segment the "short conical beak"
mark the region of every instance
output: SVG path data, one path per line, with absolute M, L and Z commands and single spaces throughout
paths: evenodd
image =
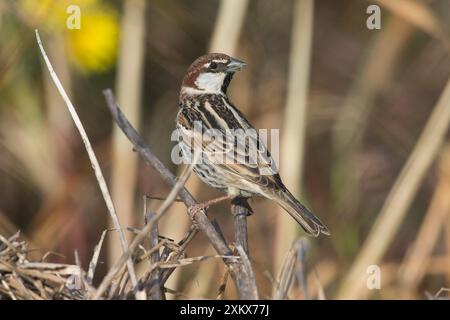
M 231 58 L 230 62 L 227 64 L 226 69 L 227 72 L 233 72 L 238 71 L 245 67 L 247 64 L 243 61 L 233 58 Z

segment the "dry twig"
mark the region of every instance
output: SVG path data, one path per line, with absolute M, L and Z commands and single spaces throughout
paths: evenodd
M 145 285 L 147 292 L 148 296 L 153 300 L 161 300 L 163 297 L 163 293 L 161 289 L 161 273 L 159 268 L 157 268 L 151 272 Z M 150 250 L 154 251 L 150 255 L 150 264 L 158 264 L 160 261 L 160 255 L 158 249 L 154 250 L 153 249 L 158 247 L 159 241 L 158 232 L 158 228 L 157 223 L 155 223 L 149 234 Z M 150 212 L 151 211 L 147 212 L 147 200 L 144 196 L 144 214 L 146 222 L 150 220 L 154 217 L 154 213 Z
M 179 188 L 171 200 L 173 202 L 178 194 L 188 208 L 194 207 L 197 203 L 190 193 L 181 185 L 177 182 L 175 177 L 161 162 L 153 153 L 126 118 L 117 105 L 111 90 L 105 90 L 104 93 L 108 106 L 116 122 L 133 145 L 136 151 L 143 157 L 145 161 L 158 171 L 167 184 L 175 186 Z M 208 238 L 210 242 L 219 255 L 225 257 L 232 257 L 233 254 L 221 235 L 212 224 L 207 217 L 204 210 L 197 210 L 189 215 L 201 231 L 202 230 Z M 243 283 L 238 281 L 244 271 L 242 263 L 238 263 L 234 260 L 225 258 L 224 261 L 228 267 L 232 278 L 236 284 L 241 299 L 251 298 L 245 294 L 250 291 L 243 287 Z M 191 227 L 190 231 L 183 240 L 182 247 L 185 247 L 186 243 L 197 233 L 196 227 Z M 150 223 L 142 230 L 148 233 L 151 227 Z M 164 206 L 170 196 L 169 196 L 159 210 Z M 172 195 L 175 188 L 171 190 Z M 136 241 L 137 236 L 133 242 Z
M 87 152 L 100 188 L 106 205 L 110 214 L 115 227 L 119 234 L 122 250 L 126 252 L 128 245 L 123 232 L 118 218 L 105 180 L 96 156 L 94 152 L 85 130 L 72 103 L 66 93 L 58 77 L 55 72 L 49 59 L 44 49 L 37 29 L 35 31 L 37 42 L 52 79 L 67 107 L 79 132 Z M 131 259 L 128 259 L 127 264 L 128 270 L 133 286 L 137 286 L 137 279 L 134 271 L 134 267 Z
M 189 166 L 172 189 L 167 198 L 162 204 L 157 211 L 153 217 L 148 221 L 146 225 L 133 240 L 128 249 L 121 257 L 113 266 L 109 271 L 98 288 L 94 296 L 94 299 L 99 299 L 103 294 L 111 283 L 116 274 L 121 268 L 131 255 L 145 238 L 153 227 L 155 223 L 159 220 L 176 198 L 178 194 L 182 189 L 190 174 L 193 166 Z

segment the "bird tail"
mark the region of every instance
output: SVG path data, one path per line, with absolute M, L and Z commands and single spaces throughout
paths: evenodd
M 273 199 L 282 207 L 296 220 L 306 233 L 315 237 L 319 236 L 320 232 L 326 235 L 330 235 L 330 234 L 326 226 L 311 212 L 303 205 L 287 190 L 279 194 Z

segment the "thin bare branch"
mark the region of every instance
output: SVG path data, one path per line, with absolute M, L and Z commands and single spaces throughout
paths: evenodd
M 73 120 L 79 132 L 87 152 L 104 199 L 104 200 L 116 229 L 119 234 L 121 246 L 124 253 L 127 249 L 128 245 L 120 224 L 117 214 L 114 207 L 113 202 L 96 156 L 80 119 L 72 103 L 66 93 L 44 49 L 37 28 L 35 32 L 38 45 L 52 79 L 66 105 Z M 133 286 L 137 286 L 137 280 L 131 258 L 127 262 L 128 270 Z
M 252 267 L 249 259 L 247 254 L 241 245 L 237 244 L 236 249 L 241 259 L 241 269 L 239 273 L 238 283 L 241 291 L 240 294 L 244 296 L 246 300 L 258 300 L 258 293 L 255 279 Z
M 243 248 L 247 255 L 249 255 L 248 241 L 247 222 L 247 217 L 252 213 L 246 198 L 237 197 L 232 200 L 231 212 L 234 217 L 234 222 L 235 242 Z
M 178 185 L 179 189 L 172 200 L 172 203 L 178 194 L 189 209 L 197 203 L 190 193 L 183 186 L 178 184 L 175 177 L 162 163 L 153 153 L 126 118 L 116 103 L 112 91 L 108 89 L 103 92 L 105 96 L 108 107 L 118 125 L 133 145 L 136 151 L 143 157 L 146 162 L 159 172 L 163 179 L 171 186 Z M 233 256 L 232 252 L 221 235 L 212 224 L 206 215 L 204 210 L 201 209 L 190 215 L 192 220 L 194 220 L 199 229 L 203 231 L 218 254 L 225 257 Z M 241 286 L 238 280 L 242 272 L 242 265 L 232 259 L 223 259 L 229 269 L 232 278 L 235 283 L 239 293 L 240 298 L 244 299 L 249 298 L 243 290 L 241 290 Z M 189 241 L 197 231 L 194 227 L 190 229 L 189 234 L 183 239 Z M 151 225 L 150 222 L 142 231 L 150 232 Z M 139 236 L 133 241 L 133 244 Z M 101 289 L 106 290 L 106 287 Z M 168 198 L 163 204 L 167 202 Z
M 162 204 L 159 208 L 154 216 L 148 221 L 146 225 L 133 240 L 128 249 L 121 257 L 113 266 L 109 271 L 98 288 L 93 298 L 98 299 L 101 297 L 108 287 L 116 274 L 131 255 L 147 236 L 154 225 L 162 216 L 176 198 L 179 193 L 182 189 L 190 174 L 192 169 L 192 165 L 187 167 L 185 171 L 178 181 L 172 189 L 167 198 Z
M 161 277 L 161 273 L 159 268 L 155 268 L 151 273 L 146 281 L 145 286 L 147 291 L 147 295 L 153 300 L 161 300 L 163 297 Z M 158 226 L 156 222 L 149 232 L 150 251 L 158 246 L 159 242 L 158 231 Z M 146 222 L 152 219 L 155 214 L 147 209 L 147 200 L 144 196 L 144 216 Z M 154 250 L 150 255 L 150 264 L 158 264 L 160 261 L 160 257 L 159 250 Z

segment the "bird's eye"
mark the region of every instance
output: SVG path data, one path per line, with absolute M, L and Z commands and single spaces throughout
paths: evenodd
M 210 69 L 213 70 L 217 69 L 218 66 L 217 63 L 213 62 L 211 62 L 209 66 Z

